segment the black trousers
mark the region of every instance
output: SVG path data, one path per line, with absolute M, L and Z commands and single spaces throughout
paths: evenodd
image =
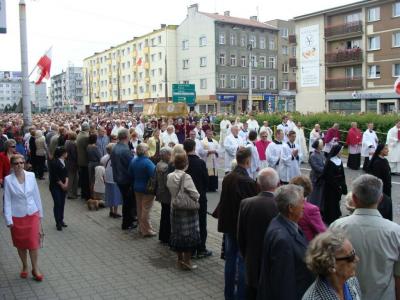
M 251 287 L 253 286 L 246 285 L 246 300 L 256 300 L 257 298 L 257 288 Z
M 161 216 L 160 221 L 159 236 L 159 240 L 163 243 L 169 243 L 170 239 L 171 230 L 170 215 L 170 204 L 165 203 L 161 203 Z
M 44 174 L 45 167 L 45 163 L 46 157 L 44 156 L 36 156 L 36 171 L 35 173 L 38 178 L 43 178 Z
M 57 226 L 61 226 L 64 220 L 64 210 L 65 204 L 66 192 L 62 190 L 60 186 L 56 186 L 54 187 L 50 187 L 50 191 L 54 202 L 54 206 L 53 210 L 55 221 Z
M 131 184 L 118 184 L 123 200 L 122 209 L 122 223 L 121 227 L 124 231 L 125 230 L 132 226 L 135 220 L 137 220 L 136 203 L 135 196 L 131 187 Z
M 363 170 L 366 172 L 368 172 L 369 162 L 369 160 L 370 162 L 369 157 L 364 157 Z
M 198 212 L 199 220 L 200 234 L 201 242 L 197 250 L 198 251 L 202 251 L 206 250 L 207 230 L 207 201 L 201 201 L 199 202 L 200 206 Z
M 79 167 L 79 185 L 81 189 L 81 198 L 86 200 L 90 199 L 90 194 L 89 175 L 88 168 L 87 166 L 85 167 Z

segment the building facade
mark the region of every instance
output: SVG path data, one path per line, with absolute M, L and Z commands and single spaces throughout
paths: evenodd
M 172 100 L 172 84 L 176 82 L 176 25 L 161 25 L 161 28 L 150 33 L 133 39 L 84 59 L 83 78 L 85 107 L 94 109 L 99 108 L 109 109 L 120 108 L 141 111 L 145 103 Z
M 296 28 L 296 37 L 299 42 L 297 49 L 298 68 L 297 79 L 298 84 L 297 109 L 302 112 L 317 111 L 343 112 L 347 113 L 370 112 L 386 113 L 399 111 L 399 100 L 400 96 L 394 93 L 393 84 L 400 75 L 400 2 L 390 1 L 367 0 L 295 18 Z
M 82 67 L 76 67 L 70 66 L 65 70 L 58 74 L 51 77 L 51 101 L 54 110 L 59 111 L 79 111 L 83 110 L 83 100 L 82 77 Z

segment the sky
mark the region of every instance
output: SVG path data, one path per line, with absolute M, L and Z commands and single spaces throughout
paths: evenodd
M 285 19 L 353 2 L 348 0 L 283 0 L 275 1 L 245 0 L 149 0 L 145 1 L 129 0 L 25 0 L 27 11 L 28 57 L 30 72 L 40 58 L 52 46 L 52 68 L 51 75 L 55 75 L 70 65 L 81 66 L 84 58 L 106 49 L 113 45 L 119 44 L 131 39 L 135 36 L 140 36 L 160 27 L 160 24 L 180 24 L 186 16 L 188 6 L 198 2 L 200 11 L 221 13 L 229 9 L 231 16 L 247 18 L 253 15 L 258 15 L 260 22 L 278 18 Z M 7 34 L 0 34 L 0 70 L 19 71 L 21 67 L 20 61 L 19 14 L 18 0 L 6 0 L 7 26 Z

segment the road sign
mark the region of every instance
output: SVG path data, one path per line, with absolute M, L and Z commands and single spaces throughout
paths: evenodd
M 184 102 L 189 105 L 194 105 L 196 97 L 195 86 L 194 84 L 173 84 L 172 87 L 172 98 L 173 102 Z

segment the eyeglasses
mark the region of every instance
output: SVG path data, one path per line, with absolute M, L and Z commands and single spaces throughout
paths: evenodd
M 11 148 L 16 148 L 15 144 L 14 146 L 8 146 Z
M 14 162 L 13 165 L 24 165 L 24 162 Z
M 261 136 L 261 138 L 267 138 L 267 136 Z
M 342 257 L 335 257 L 336 261 L 340 261 L 343 260 L 349 263 L 350 263 L 354 262 L 356 258 L 356 253 L 354 248 L 350 253 L 350 255 Z

